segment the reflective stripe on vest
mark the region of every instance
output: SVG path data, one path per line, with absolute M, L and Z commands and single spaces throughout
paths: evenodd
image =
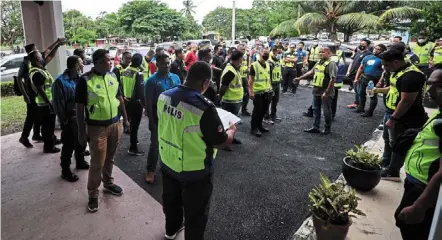
M 309 56 L 308 60 L 311 61 L 312 61 L 316 62 L 320 60 L 319 51 L 320 51 L 320 47 L 318 46 L 314 47 L 316 48 L 311 47 L 309 52 Z
M 412 45 L 412 52 L 418 56 L 420 64 L 428 64 L 430 59 L 430 55 L 434 45 L 432 42 L 428 42 L 423 46 L 419 46 L 417 43 Z
M 265 68 L 261 66 L 261 64 L 257 61 L 252 64 L 255 72 L 255 74 L 253 82 L 253 87 L 254 93 L 258 93 L 267 92 L 271 90 L 270 75 L 270 67 L 268 63 L 266 61 L 266 66 Z
M 247 62 L 247 58 L 245 57 L 244 57 L 242 63 L 240 67 L 240 72 L 241 78 L 247 78 L 248 68 Z
M 144 69 L 142 69 L 144 81 L 146 82 L 147 80 L 151 75 L 150 69 L 149 68 L 149 64 L 146 60 L 144 56 L 143 58 L 142 67 Z
M 36 67 L 31 67 L 29 71 L 29 77 L 31 80 L 31 86 L 35 93 L 37 93 L 36 101 L 37 105 L 42 106 L 48 105 L 47 104 L 43 98 L 38 92 L 36 87 L 32 79 L 35 73 L 39 72 L 44 78 L 45 78 L 43 86 L 43 90 L 45 93 L 49 101 L 52 101 L 52 85 L 54 81 L 53 77 L 51 75 L 47 70 Z
M 390 87 L 386 97 L 386 107 L 392 110 L 395 110 L 400 96 L 400 92 L 398 90 L 396 86 L 397 80 L 401 77 L 406 73 L 412 71 L 419 72 L 423 74 L 415 65 L 411 64 L 406 68 L 394 74 L 391 74 L 390 79 Z
M 435 48 L 433 58 L 433 63 L 434 65 L 438 64 L 442 64 L 442 46 L 439 46 Z
M 139 70 L 140 69 L 129 66 L 121 73 L 121 82 L 123 91 L 123 95 L 128 98 L 132 98 L 134 92 L 134 88 L 136 83 L 136 78 L 139 72 Z
M 87 103 L 88 119 L 89 123 L 98 123 L 96 124 L 111 122 L 115 118 L 119 116 L 119 108 L 120 102 L 116 97 L 119 88 L 119 84 L 115 76 L 111 73 L 106 73 L 105 76 L 93 75 L 88 78 L 87 76 L 87 94 L 88 92 Z
M 439 147 L 439 143 L 440 139 L 436 134 L 433 127 L 436 119 L 440 113 L 438 109 L 429 119 L 426 124 L 425 128 L 420 132 L 418 134 L 414 140 L 412 145 L 408 151 L 405 158 L 405 171 L 409 174 L 414 178 L 420 181 L 425 184 L 428 184 L 430 177 L 430 167 L 434 162 L 439 160 L 440 156 Z M 436 164 L 439 166 L 439 163 Z M 436 172 L 435 170 L 433 174 Z M 428 122 L 433 121 L 429 123 Z
M 159 135 L 158 133 L 159 150 L 162 163 L 172 170 L 177 173 L 203 170 L 207 167 L 205 165 L 207 144 L 203 141 L 203 135 L 200 127 L 200 123 L 204 110 L 190 104 L 180 101 L 176 107 L 171 104 L 173 98 L 162 93 L 159 98 L 157 106 L 157 112 L 159 121 L 158 124 Z M 216 149 L 214 149 L 213 159 L 216 155 Z
M 232 72 L 235 76 L 234 78 L 230 83 L 222 99 L 223 102 L 234 103 L 238 103 L 242 102 L 244 92 L 242 84 L 242 79 L 238 71 L 229 63 L 228 63 L 222 73 L 221 78 L 222 79 L 224 75 L 228 72 Z
M 282 78 L 282 67 L 279 61 L 274 61 L 270 59 L 268 60 L 274 64 L 274 66 L 272 70 L 272 83 L 277 83 L 281 82 Z
M 327 87 L 330 80 L 329 76 L 326 76 L 325 72 L 327 67 L 330 62 L 331 61 L 326 61 L 321 64 L 318 62 L 315 66 L 315 72 L 313 80 L 313 86 L 318 87 Z

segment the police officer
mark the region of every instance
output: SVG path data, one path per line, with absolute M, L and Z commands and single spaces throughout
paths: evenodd
M 440 140 L 442 136 L 442 116 L 440 110 L 442 107 L 442 70 L 438 69 L 431 74 L 429 81 L 431 85 L 429 92 L 432 99 L 439 107 L 425 124 L 421 132 L 418 133 L 406 155 L 404 164 L 406 173 L 404 194 L 400 203 L 395 213 L 396 224 L 399 228 L 403 239 L 417 240 L 420 239 L 428 239 L 432 223 L 440 185 L 442 182 L 442 162 L 440 159 L 442 149 Z
M 430 55 L 430 67 L 434 67 L 435 65 L 442 64 L 442 39 L 441 37 L 438 41 L 438 46 L 434 47 Z
M 31 85 L 33 89 L 37 94 L 36 99 L 36 103 L 38 107 L 38 112 L 40 116 L 40 121 L 42 125 L 42 134 L 44 145 L 43 153 L 55 153 L 60 152 L 60 149 L 55 147 L 55 139 L 54 134 L 56 117 L 54 111 L 52 103 L 52 85 L 54 81 L 51 75 L 44 67 L 44 61 L 41 53 L 37 51 L 34 51 L 29 54 L 29 58 L 31 63 L 31 67 L 29 71 L 29 76 L 31 80 Z
M 419 63 L 418 68 L 427 76 L 429 76 L 430 72 L 431 72 L 429 68 L 430 60 L 430 54 L 434 47 L 434 43 L 429 41 L 427 36 L 424 32 L 420 32 L 417 43 L 411 44 L 410 47 L 413 53 L 415 53 L 419 58 Z
M 331 108 L 332 108 L 332 119 L 334 119 L 336 115 L 337 109 L 337 104 L 339 93 L 339 88 L 340 90 L 343 86 L 343 82 L 345 74 L 345 62 L 344 58 L 342 54 L 342 50 L 339 50 L 337 45 L 334 47 L 329 47 L 329 48 L 331 52 L 330 61 L 332 61 L 336 63 L 338 70 L 336 80 L 334 86 L 335 90 Z
M 313 68 L 320 59 L 319 52 L 321 48 L 319 45 L 319 39 L 314 37 L 312 46 L 307 50 L 308 69 L 309 71 L 313 69 Z
M 89 212 L 95 212 L 99 209 L 98 199 L 99 191 L 98 189 L 102 180 L 104 189 L 114 195 L 121 196 L 124 190 L 113 182 L 112 172 L 115 153 L 121 137 L 120 118 L 122 114 L 124 121 L 124 125 L 129 128 L 126 111 L 116 75 L 110 72 L 111 66 L 111 60 L 108 51 L 103 49 L 97 49 L 92 56 L 94 66 L 91 71 L 82 75 L 76 87 L 75 97 L 78 129 L 78 140 L 81 145 L 85 146 L 87 140 L 85 122 L 86 120 L 91 155 L 90 166 L 87 186 L 89 198 L 88 206 Z
M 264 117 L 269 107 L 272 95 L 271 79 L 270 74 L 270 66 L 267 61 L 269 58 L 269 52 L 266 48 L 262 48 L 259 54 L 259 60 L 253 63 L 250 68 L 249 85 L 250 98 L 253 100 L 254 107 L 252 112 L 251 123 L 251 134 L 252 134 L 258 137 L 262 137 L 262 132 L 269 132 L 269 130 L 262 125 Z
M 247 109 L 247 108 L 249 101 L 249 91 L 248 82 L 247 78 L 249 70 L 249 65 L 248 58 L 246 54 L 246 48 L 244 44 L 240 44 L 237 49 L 243 53 L 243 59 L 241 63 L 240 72 L 241 77 L 242 81 L 243 91 L 244 92 L 243 97 L 241 111 L 241 115 L 246 116 L 251 116 L 250 112 Z
M 54 110 L 60 122 L 61 130 L 62 128 L 61 139 L 63 144 L 61 152 L 61 157 L 62 178 L 70 182 L 78 181 L 78 176 L 71 171 L 70 167 L 72 155 L 75 149 L 76 169 L 89 169 L 89 165 L 84 158 L 85 147 L 78 143 L 78 135 L 76 114 L 75 101 L 75 88 L 83 68 L 83 63 L 81 58 L 75 55 L 74 55 L 67 58 L 67 68 L 55 81 L 52 87 L 53 101 Z
M 161 165 L 163 180 L 163 208 L 166 220 L 166 239 L 174 239 L 181 229 L 184 217 L 185 239 L 199 240 L 203 239 L 208 216 L 208 212 L 213 185 L 213 162 L 218 149 L 231 144 L 237 128 L 233 125 L 225 131 L 213 103 L 202 95 L 210 85 L 212 73 L 210 66 L 206 62 L 198 61 L 190 66 L 185 84 L 162 93 L 158 100 L 158 123 L 159 135 L 158 139 L 160 147 Z
M 277 111 L 277 105 L 279 101 L 280 95 L 281 89 L 280 91 L 281 80 L 283 79 L 282 74 L 283 73 L 282 66 L 283 61 L 279 58 L 279 49 L 275 46 L 272 50 L 273 55 L 269 58 L 268 62 L 270 66 L 271 74 L 271 81 L 273 93 L 271 100 L 270 115 L 267 109 L 267 111 L 265 120 L 268 120 L 268 123 L 273 124 L 276 122 L 280 122 L 281 118 L 277 117 L 276 113 Z
M 313 114 L 314 120 L 313 127 L 309 129 L 304 130 L 304 132 L 311 133 L 320 133 L 321 105 L 324 111 L 325 123 L 325 128 L 322 134 L 330 134 L 331 130 L 332 115 L 332 111 L 331 106 L 335 91 L 334 84 L 336 80 L 338 68 L 336 63 L 330 60 L 330 55 L 331 53 L 328 47 L 322 47 L 320 51 L 320 61 L 316 64 L 314 68 L 297 79 L 300 80 L 314 74 L 313 81 Z
M 284 53 L 283 60 L 285 67 L 283 74 L 283 93 L 286 93 L 289 87 L 290 86 L 292 93 L 295 94 L 299 83 L 298 81 L 293 81 L 296 77 L 297 76 L 296 71 L 297 59 L 295 55 L 295 46 L 292 42 L 289 47 L 289 50 Z
M 122 86 L 121 81 L 121 75 L 124 70 L 130 65 L 132 57 L 132 53 L 127 51 L 122 53 L 122 61 L 120 61 L 120 64 L 116 65 L 113 69 L 112 71 L 115 75 L 117 78 L 120 85 L 121 86 Z
M 143 74 L 144 81 L 148 81 L 146 80 L 153 74 L 152 69 L 150 65 L 152 64 L 155 65 L 154 61 L 153 63 L 152 61 L 155 53 L 153 50 L 149 50 L 147 54 L 143 57 L 143 61 L 141 66 L 139 68 L 142 70 Z
M 130 123 L 131 128 L 130 131 L 130 146 L 128 152 L 129 155 L 138 156 L 144 155 L 144 152 L 138 149 L 137 145 L 138 141 L 138 130 L 141 120 L 143 112 L 144 102 L 144 83 L 143 74 L 140 70 L 140 65 L 142 64 L 143 58 L 141 54 L 135 53 L 132 58 L 131 65 L 126 68 L 121 74 L 121 80 L 123 97 L 126 104 L 126 108 Z

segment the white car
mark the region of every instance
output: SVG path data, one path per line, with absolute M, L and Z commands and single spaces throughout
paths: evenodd
M 13 76 L 19 75 L 18 74 L 18 73 L 20 66 L 23 61 L 23 58 L 28 54 L 22 53 L 24 54 L 15 54 L 3 57 L 0 61 L 0 82 L 4 82 L 13 81 Z

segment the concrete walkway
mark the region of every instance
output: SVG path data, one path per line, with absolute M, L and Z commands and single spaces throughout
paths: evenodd
M 34 144 L 34 149 L 25 149 L 18 141 L 20 133 L 1 137 L 1 211 L 1 239 L 5 240 L 54 239 L 76 240 L 81 239 L 141 239 L 145 240 L 164 239 L 164 216 L 162 212 L 162 206 L 119 169 L 115 166 L 113 171 L 115 180 L 124 190 L 124 194 L 119 197 L 108 195 L 100 191 L 100 210 L 92 215 L 86 208 L 88 199 L 86 187 L 87 177 L 87 171 L 76 172 L 81 180 L 75 183 L 70 183 L 61 179 L 60 158 L 60 154 L 54 154 L 50 155 L 42 153 L 42 143 Z M 119 159 L 120 162 L 127 159 Z

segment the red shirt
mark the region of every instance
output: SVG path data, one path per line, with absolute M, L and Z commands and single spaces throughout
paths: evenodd
M 197 61 L 197 57 L 195 53 L 192 51 L 190 51 L 186 56 L 184 62 L 186 66 L 186 71 L 189 71 L 190 67 L 191 67 L 191 65 Z

